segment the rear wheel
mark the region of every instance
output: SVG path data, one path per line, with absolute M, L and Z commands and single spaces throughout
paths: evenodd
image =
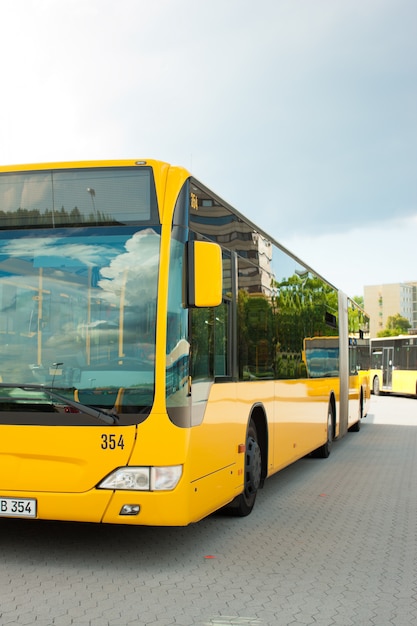
M 333 427 L 334 419 L 334 415 L 333 408 L 330 403 L 328 408 L 327 431 L 327 439 L 326 443 L 313 452 L 313 456 L 320 458 L 327 458 L 330 454 L 333 440 L 334 426 Z
M 233 515 L 242 517 L 249 515 L 253 508 L 255 503 L 257 492 L 261 483 L 262 471 L 262 456 L 261 449 L 258 442 L 258 438 L 256 428 L 254 422 L 250 421 L 247 433 L 245 457 L 245 475 L 244 490 L 240 495 L 236 497 L 230 505 L 226 507 L 226 511 Z

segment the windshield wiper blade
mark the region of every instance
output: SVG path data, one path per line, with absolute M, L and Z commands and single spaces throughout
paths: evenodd
M 97 409 L 70 399 L 43 385 L 30 383 L 28 384 L 0 383 L 0 388 L 6 388 L 28 390 L 32 389 L 44 392 L 49 395 L 51 399 L 55 399 L 80 411 L 94 418 L 107 424 L 117 424 L 119 421 L 119 416 L 115 413 L 111 413 L 101 409 Z

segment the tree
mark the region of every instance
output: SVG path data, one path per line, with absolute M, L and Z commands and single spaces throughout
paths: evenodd
M 385 329 L 376 334 L 379 337 L 384 337 L 395 336 L 403 334 L 406 334 L 411 325 L 408 319 L 404 317 L 398 313 L 388 317 Z

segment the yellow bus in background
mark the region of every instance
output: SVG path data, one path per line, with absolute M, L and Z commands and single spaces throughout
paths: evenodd
M 357 305 L 183 169 L 155 160 L 37 164 L 0 169 L 0 516 L 142 525 L 188 525 L 223 507 L 240 517 L 251 512 L 259 489 L 267 477 L 308 454 L 328 457 L 333 439 L 359 427 L 369 399 L 369 372 L 358 351 L 368 342 L 369 320 Z M 322 350 L 325 340 L 332 367 L 317 369 L 311 350 Z
M 390 393 L 417 397 L 417 336 L 413 335 L 400 335 L 402 336 L 376 338 L 371 340 L 371 369 L 370 374 L 372 390 L 375 395 Z

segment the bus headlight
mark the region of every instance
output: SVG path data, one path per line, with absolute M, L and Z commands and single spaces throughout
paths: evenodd
M 97 485 L 97 488 L 103 489 L 137 491 L 167 491 L 172 490 L 177 486 L 182 474 L 182 465 L 174 466 L 150 467 L 127 467 L 119 468 L 113 472 Z
M 181 477 L 182 473 L 182 465 L 176 465 L 178 466 L 154 467 L 151 468 L 151 490 L 173 490 L 177 485 Z

